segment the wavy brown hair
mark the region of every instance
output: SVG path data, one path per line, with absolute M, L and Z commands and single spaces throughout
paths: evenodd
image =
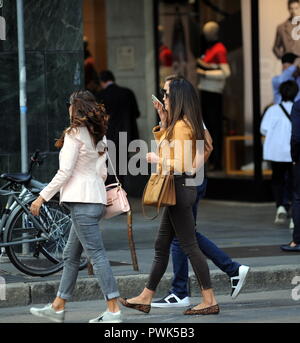
M 108 116 L 105 110 L 104 105 L 97 103 L 96 99 L 92 93 L 86 90 L 81 90 L 75 92 L 71 94 L 69 104 L 71 107 L 71 111 L 70 126 L 66 129 L 64 131 L 61 137 L 56 141 L 55 146 L 60 149 L 64 143 L 64 139 L 65 135 L 69 133 L 74 129 L 78 130 L 79 127 L 86 127 L 88 130 L 96 148 L 97 143 L 102 140 L 107 131 Z

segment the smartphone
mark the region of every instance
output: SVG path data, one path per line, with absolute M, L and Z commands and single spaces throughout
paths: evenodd
M 161 104 L 161 105 L 164 109 L 164 106 L 162 102 L 155 96 L 152 94 L 152 101 L 155 102 L 159 102 L 157 103 Z

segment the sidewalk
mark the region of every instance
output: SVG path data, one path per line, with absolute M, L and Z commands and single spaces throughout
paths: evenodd
M 283 253 L 278 246 L 290 242 L 292 231 L 288 229 L 288 224 L 280 226 L 274 225 L 275 207 L 272 203 L 263 204 L 241 203 L 205 200 L 201 202 L 198 214 L 198 230 L 210 239 L 239 263 L 252 266 L 243 292 L 267 291 L 294 288 L 291 283 L 294 276 L 300 275 L 300 253 Z M 129 297 L 136 295 L 145 285 L 151 266 L 154 253 L 153 247 L 160 218 L 153 221 L 145 220 L 141 212 L 140 199 L 132 198 L 131 203 L 133 211 L 133 229 L 139 268 L 138 272 L 133 270 L 127 235 L 127 219 L 125 215 L 103 222 L 103 238 L 113 270 L 118 282 L 121 295 Z M 56 293 L 60 279 L 61 273 L 42 278 L 34 278 L 23 274 L 17 270 L 4 258 L 0 264 L 0 275 L 6 280 L 6 300 L 0 301 L 0 307 L 23 306 L 33 303 L 45 303 L 51 301 Z M 73 301 L 79 301 L 99 299 L 100 290 L 95 279 L 84 270 L 80 272 Z M 216 294 L 230 294 L 229 278 L 210 261 L 208 261 L 211 272 L 212 281 Z M 172 278 L 172 263 L 170 262 L 165 276 L 161 282 L 157 291 L 156 298 L 166 294 L 170 286 Z M 198 296 L 199 290 L 191 267 L 190 269 L 190 286 L 191 296 Z

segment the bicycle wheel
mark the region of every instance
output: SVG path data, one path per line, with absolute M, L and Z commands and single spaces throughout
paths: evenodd
M 71 226 L 71 221 L 69 211 L 66 206 L 60 206 L 58 201 L 54 199 L 44 204 L 41 208 L 40 215 L 36 218 L 46 231 L 49 237 L 47 241 L 34 242 L 10 246 L 6 247 L 6 252 L 12 263 L 21 271 L 32 276 L 45 276 L 53 274 L 59 271 L 63 268 L 63 251 L 69 235 Z M 32 221 L 25 211 L 20 206 L 13 211 L 5 230 L 4 241 L 8 243 L 28 239 L 32 239 L 41 238 L 43 232 Z M 87 263 L 87 257 L 83 254 L 81 258 L 80 269 L 86 268 Z M 29 206 L 34 199 L 30 199 L 26 204 Z

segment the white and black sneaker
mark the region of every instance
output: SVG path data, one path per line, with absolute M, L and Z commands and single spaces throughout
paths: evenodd
M 285 223 L 287 219 L 287 214 L 288 216 L 286 209 L 285 210 L 284 206 L 279 206 L 277 210 L 274 222 L 276 224 L 283 224 Z
M 180 299 L 179 297 L 172 293 L 159 300 L 155 301 L 151 303 L 151 307 L 163 308 L 180 307 L 186 307 L 190 306 L 190 304 L 189 297 L 184 297 L 186 298 Z
M 242 265 L 239 267 L 238 274 L 239 275 L 230 278 L 232 290 L 231 293 L 231 297 L 234 299 L 238 296 L 243 287 L 244 286 L 247 275 L 250 269 L 250 267 L 248 266 Z

